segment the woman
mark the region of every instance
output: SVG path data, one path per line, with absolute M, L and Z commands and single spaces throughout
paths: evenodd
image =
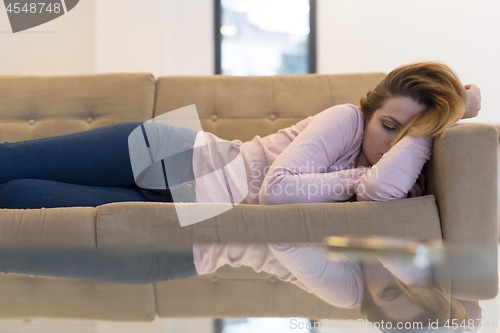
M 429 328 L 430 322 L 434 331 L 437 326 L 460 326 L 462 331 L 476 331 L 482 318 L 482 312 L 477 301 L 462 300 L 454 299 L 447 294 L 443 287 L 438 284 L 430 269 L 421 269 L 399 262 L 393 262 L 382 259 L 378 261 L 363 264 L 364 286 L 364 294 L 360 310 L 371 323 L 385 324 L 380 328 L 401 328 L 418 327 L 420 322 L 420 328 Z
M 307 202 L 331 202 L 351 200 L 392 200 L 424 194 L 425 182 L 416 183 L 423 165 L 430 157 L 433 138 L 462 118 L 476 117 L 480 108 L 480 91 L 474 84 L 463 87 L 455 73 L 443 63 L 427 62 L 398 67 L 361 101 L 361 107 L 347 104 L 332 107 L 275 134 L 243 143 L 237 140 L 231 142 L 240 148 L 245 160 L 246 175 L 248 194 L 242 202 L 252 204 L 281 204 Z M 27 208 L 81 206 L 95 206 L 114 201 L 172 201 L 168 187 L 164 192 L 140 189 L 136 186 L 128 155 L 127 138 L 142 123 L 124 123 L 83 132 L 31 141 L 0 145 L 0 203 L 2 208 Z M 212 272 L 226 264 L 236 267 L 246 264 L 258 272 L 263 271 L 276 275 L 282 280 L 291 282 L 336 306 L 355 307 L 364 298 L 363 267 L 357 262 L 334 262 L 327 259 L 321 246 L 275 244 L 194 244 L 192 251 L 150 255 L 158 256 L 169 272 L 156 269 L 153 275 L 138 276 L 133 268 L 136 262 L 145 263 L 142 257 L 126 258 L 127 265 L 136 275 L 128 277 L 126 272 L 104 275 L 106 263 L 117 258 L 103 253 L 96 255 L 94 268 L 82 270 L 78 265 L 78 254 L 59 260 L 59 268 L 48 265 L 37 265 L 43 258 L 32 259 L 32 264 L 20 269 L 15 268 L 17 260 L 12 260 L 2 271 L 59 276 L 70 276 L 125 283 L 148 283 Z M 212 134 L 182 129 L 183 133 L 169 127 L 173 139 L 195 148 L 202 138 L 206 144 L 226 142 Z M 220 202 L 221 192 L 214 193 L 207 182 L 196 183 L 196 196 L 208 202 Z M 194 175 L 199 174 L 200 154 L 192 156 Z M 40 254 L 31 253 L 22 259 L 28 261 Z M 186 161 L 182 170 L 191 170 L 189 157 Z M 12 251 L 5 255 L 15 258 L 21 254 Z M 191 179 L 184 173 L 184 179 Z

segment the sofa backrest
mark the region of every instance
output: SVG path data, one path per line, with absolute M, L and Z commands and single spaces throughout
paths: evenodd
M 0 142 L 13 142 L 47 137 L 76 132 L 129 121 L 145 121 L 172 110 L 192 104 L 196 105 L 204 131 L 211 132 L 225 139 L 251 140 L 255 135 L 268 135 L 337 104 L 348 103 L 359 105 L 359 100 L 384 77 L 384 73 L 286 75 L 266 77 L 201 76 L 163 76 L 156 80 L 151 73 L 110 73 L 108 74 L 49 76 L 34 76 L 0 75 Z
M 144 73 L 112 73 L 108 74 L 53 76 L 32 76 L 0 75 L 0 142 L 13 142 L 47 137 L 87 130 L 118 123 L 133 121 L 147 121 L 152 117 L 153 113 L 155 90 L 155 79 L 152 74 Z
M 359 105 L 359 100 L 386 76 L 382 73 L 362 73 L 358 74 L 346 74 L 324 75 L 317 74 L 301 75 L 287 75 L 264 77 L 205 76 L 165 76 L 157 78 L 154 117 L 188 105 L 195 104 L 200 117 L 203 130 L 215 134 L 224 139 L 231 140 L 238 139 L 244 141 L 250 140 L 256 135 L 265 136 L 292 125 L 305 118 L 316 114 L 334 105 L 348 103 Z

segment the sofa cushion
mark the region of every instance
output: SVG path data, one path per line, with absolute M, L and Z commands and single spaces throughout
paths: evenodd
M 395 237 L 416 240 L 425 240 L 442 239 L 438 212 L 433 195 L 393 201 L 379 202 L 369 201 L 363 202 L 301 204 L 279 205 L 273 206 L 241 204 L 217 216 L 192 225 L 181 227 L 173 203 L 149 202 L 111 203 L 98 207 L 97 226 L 97 246 L 102 249 L 117 247 L 158 248 L 177 246 L 188 246 L 195 242 L 245 243 L 282 242 L 321 243 L 324 236 L 356 236 L 361 237 L 376 236 Z
M 153 284 L 141 285 L 128 285 L 69 278 L 38 276 L 10 273 L 0 275 L 0 318 L 18 319 L 33 318 L 92 319 L 97 320 L 126 321 L 152 321 L 156 315 L 156 308 Z
M 0 75 L 0 132 L 0 142 L 15 142 L 77 132 L 123 122 L 146 121 L 152 118 L 155 92 L 155 79 L 152 74 L 142 73 L 124 74 L 115 74 L 79 75 L 54 76 L 20 76 Z
M 215 318 L 232 317 L 246 317 L 250 315 L 254 317 L 303 317 L 315 319 L 331 318 L 338 319 L 352 319 L 363 318 L 358 308 L 350 309 L 334 307 L 323 301 L 313 294 L 307 292 L 288 282 L 280 281 L 273 276 L 263 272 L 257 274 L 252 268 L 243 266 L 238 268 L 225 266 L 211 274 L 191 277 L 187 279 L 163 282 L 154 284 L 157 297 L 157 313 L 159 317 L 211 317 Z M 186 302 L 171 300 L 185 300 L 191 300 Z M 251 276 L 251 283 L 248 282 Z
M 68 208 L 15 209 L 0 209 L 0 246 L 5 247 L 48 247 L 52 248 L 59 247 L 67 247 L 89 249 L 96 249 L 96 225 L 97 208 L 93 207 L 70 207 Z

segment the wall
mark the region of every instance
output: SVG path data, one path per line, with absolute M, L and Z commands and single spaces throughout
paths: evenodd
M 213 75 L 213 16 L 212 1 L 204 0 L 146 0 L 139 2 L 135 0 L 97 0 L 95 4 L 96 30 L 95 40 L 96 48 L 95 58 L 96 60 L 95 73 L 112 72 L 152 72 L 156 77 L 164 75 Z
M 54 75 L 77 74 L 86 74 L 94 72 L 95 62 L 95 47 L 94 0 L 82 0 L 76 7 L 61 17 L 34 28 L 13 34 L 10 25 L 3 2 L 0 6 L 0 75 L 8 74 L 17 75 Z
M 464 84 L 475 83 L 482 89 L 483 107 L 478 117 L 466 121 L 500 124 L 500 116 L 494 99 L 500 86 L 496 79 L 500 74 L 500 67 L 497 62 L 500 57 L 500 40 L 498 36 L 500 25 L 497 14 L 500 10 L 500 2 L 483 0 L 474 1 L 460 0 L 421 0 L 417 1 L 385 0 L 380 1 L 360 0 L 353 1 L 341 0 L 318 0 L 318 73 L 338 73 L 378 71 L 387 72 L 400 65 L 416 61 L 437 60 L 443 61 L 456 71 Z
M 140 2 L 133 0 L 81 0 L 76 7 L 66 14 L 54 20 L 28 30 L 13 34 L 8 19 L 7 14 L 2 5 L 0 11 L 0 75 L 10 74 L 19 75 L 50 75 L 83 74 L 118 72 L 151 72 L 157 77 L 163 75 L 213 75 L 213 4 L 211 0 L 145 0 Z
M 135 0 L 95 0 L 95 34 L 94 38 L 95 48 L 95 64 L 94 73 L 123 72 L 142 72 L 161 73 L 165 72 L 166 39 L 165 18 L 165 1 L 147 0 L 139 2 Z

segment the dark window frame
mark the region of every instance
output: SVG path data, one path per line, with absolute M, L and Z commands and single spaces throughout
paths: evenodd
M 222 333 L 224 328 L 223 318 L 214 318 L 213 324 L 213 332 L 216 333 Z M 315 332 L 317 331 L 315 327 L 321 327 L 320 321 L 317 319 L 309 319 L 311 330 L 310 328 L 310 333 Z
M 310 0 L 310 31 L 308 41 L 308 73 L 317 73 L 316 49 L 317 47 L 316 40 L 316 32 L 317 22 L 316 18 L 317 8 L 317 0 Z M 221 47 L 222 37 L 220 31 L 221 26 L 222 10 L 221 0 L 214 0 L 214 36 L 215 62 L 214 71 L 216 75 L 220 75 L 222 73 L 221 62 Z

